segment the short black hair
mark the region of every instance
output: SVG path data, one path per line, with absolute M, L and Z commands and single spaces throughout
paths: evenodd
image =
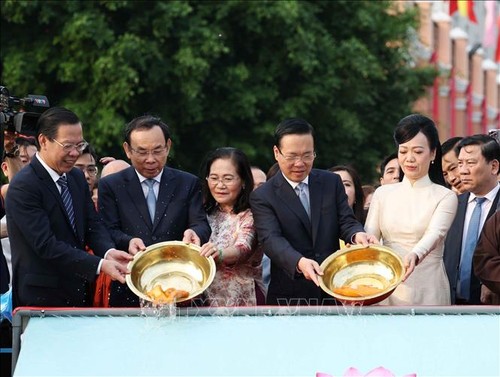
M 447 140 L 441 145 L 442 153 L 443 156 L 452 150 L 455 150 L 455 148 L 459 142 L 464 138 L 462 137 L 452 137 Z
M 88 154 L 89 154 L 92 156 L 96 163 L 97 163 L 98 159 L 97 155 L 93 146 L 89 143 L 86 148 L 82 151 L 81 155 Z
M 380 165 L 380 177 L 383 177 L 385 172 L 385 169 L 388 163 L 394 159 L 398 159 L 398 154 L 395 152 L 389 155 L 384 158 Z
M 150 129 L 156 126 L 160 127 L 163 133 L 165 138 L 165 143 L 171 138 L 169 128 L 166 123 L 165 123 L 158 117 L 151 115 L 144 115 L 135 118 L 130 122 L 126 125 L 124 139 L 127 144 L 130 145 L 130 136 L 133 131 L 140 129 Z
M 496 160 L 500 162 L 500 144 L 493 137 L 483 134 L 477 134 L 475 135 L 469 136 L 462 139 L 458 144 L 455 150 L 458 156 L 463 147 L 471 145 L 476 145 L 480 146 L 481 153 L 487 162 L 492 162 L 490 161 Z
M 280 144 L 281 140 L 285 135 L 294 134 L 302 135 L 305 134 L 310 134 L 314 137 L 314 130 L 312 126 L 308 122 L 303 119 L 299 118 L 289 118 L 281 122 L 276 128 L 274 135 L 274 141 L 276 147 L 280 148 Z
M 54 107 L 49 109 L 42 113 L 37 122 L 37 137 L 41 134 L 52 140 L 57 137 L 58 130 L 60 126 L 65 124 L 74 125 L 79 124 L 80 120 L 76 114 L 70 110 L 62 107 Z

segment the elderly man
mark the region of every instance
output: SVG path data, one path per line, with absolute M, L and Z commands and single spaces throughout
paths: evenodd
M 481 288 L 480 283 L 472 269 L 472 259 L 475 247 L 485 221 L 496 211 L 500 196 L 500 186 L 498 182 L 498 177 L 500 169 L 500 145 L 491 137 L 484 135 L 474 135 L 462 139 L 457 146 L 458 156 L 458 166 L 461 182 L 466 193 L 459 195 L 457 213 L 448 233 L 443 256 L 447 274 L 450 283 L 451 297 L 452 304 L 476 305 L 481 303 Z
M 197 177 L 182 171 L 166 167 L 167 160 L 172 144 L 168 127 L 161 119 L 148 115 L 133 119 L 126 127 L 124 149 L 133 166 L 101 179 L 99 183 L 99 209 L 117 245 L 127 250 L 132 255 L 152 244 L 165 241 L 178 240 L 199 245 L 207 242 L 211 232 L 202 203 L 201 186 Z M 109 302 L 110 306 L 130 307 L 139 306 L 139 300 L 124 283 L 112 282 Z
M 6 200 L 7 223 L 13 254 L 13 306 L 88 306 L 92 304 L 90 288 L 100 271 L 121 282 L 125 281 L 124 275 L 128 272 L 125 265 L 131 258 L 127 253 L 114 249 L 114 244 L 109 234 L 94 209 L 87 184 L 83 175 L 79 169 L 74 168 L 74 164 L 87 144 L 83 138 L 81 122 L 72 111 L 62 108 L 51 108 L 43 113 L 38 120 L 38 141 L 40 149 L 29 165 L 21 170 L 12 180 Z M 86 244 L 91 247 L 96 255 L 91 255 L 85 249 Z

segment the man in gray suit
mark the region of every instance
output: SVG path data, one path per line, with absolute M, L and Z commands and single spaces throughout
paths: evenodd
M 485 221 L 497 210 L 500 194 L 500 187 L 498 181 L 498 176 L 500 168 L 500 145 L 491 137 L 484 135 L 474 135 L 461 140 L 457 146 L 458 162 L 460 177 L 463 186 L 466 192 L 458 196 L 458 207 L 456 216 L 451 226 L 445 243 L 444 256 L 444 261 L 450 285 L 451 297 L 452 304 L 473 305 L 481 304 L 481 289 L 484 295 L 487 288 L 481 286 L 479 281 L 473 272 L 472 265 L 472 256 L 478 238 Z
M 129 168 L 103 178 L 99 183 L 99 208 L 114 240 L 119 247 L 133 255 L 152 244 L 165 241 L 178 240 L 199 245 L 207 242 L 211 233 L 202 204 L 201 186 L 197 177 L 188 173 L 165 166 L 172 146 L 168 126 L 158 118 L 148 115 L 133 119 L 126 127 L 124 149 L 132 164 Z M 109 306 L 132 307 L 140 305 L 138 299 L 125 284 L 111 282 Z

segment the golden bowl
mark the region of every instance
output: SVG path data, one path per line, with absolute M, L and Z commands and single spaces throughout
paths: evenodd
M 321 288 L 330 295 L 345 304 L 358 305 L 370 305 L 388 298 L 401 282 L 405 271 L 402 258 L 389 248 L 379 245 L 373 245 L 366 247 L 359 245 L 342 249 L 336 252 L 323 261 L 321 267 L 324 273 L 319 280 Z
M 193 244 L 188 244 L 178 241 L 168 241 L 151 245 L 144 250 L 136 254 L 133 260 L 127 265 L 130 272 L 126 277 L 126 282 L 128 286 L 138 297 L 148 301 L 154 301 L 146 294 L 157 285 L 161 285 L 162 290 L 172 288 L 189 292 L 189 296 L 176 302 L 187 301 L 201 294 L 213 281 L 217 267 L 212 257 L 207 258 L 199 254 L 200 248 Z

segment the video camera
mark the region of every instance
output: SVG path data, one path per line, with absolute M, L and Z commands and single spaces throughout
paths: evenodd
M 9 90 L 5 86 L 0 86 L 0 128 L 3 135 L 3 131 L 8 131 L 20 133 L 29 136 L 35 136 L 37 132 L 36 126 L 39 117 L 46 109 L 50 107 L 49 102 L 46 96 L 38 95 L 29 95 L 25 98 L 10 96 Z

